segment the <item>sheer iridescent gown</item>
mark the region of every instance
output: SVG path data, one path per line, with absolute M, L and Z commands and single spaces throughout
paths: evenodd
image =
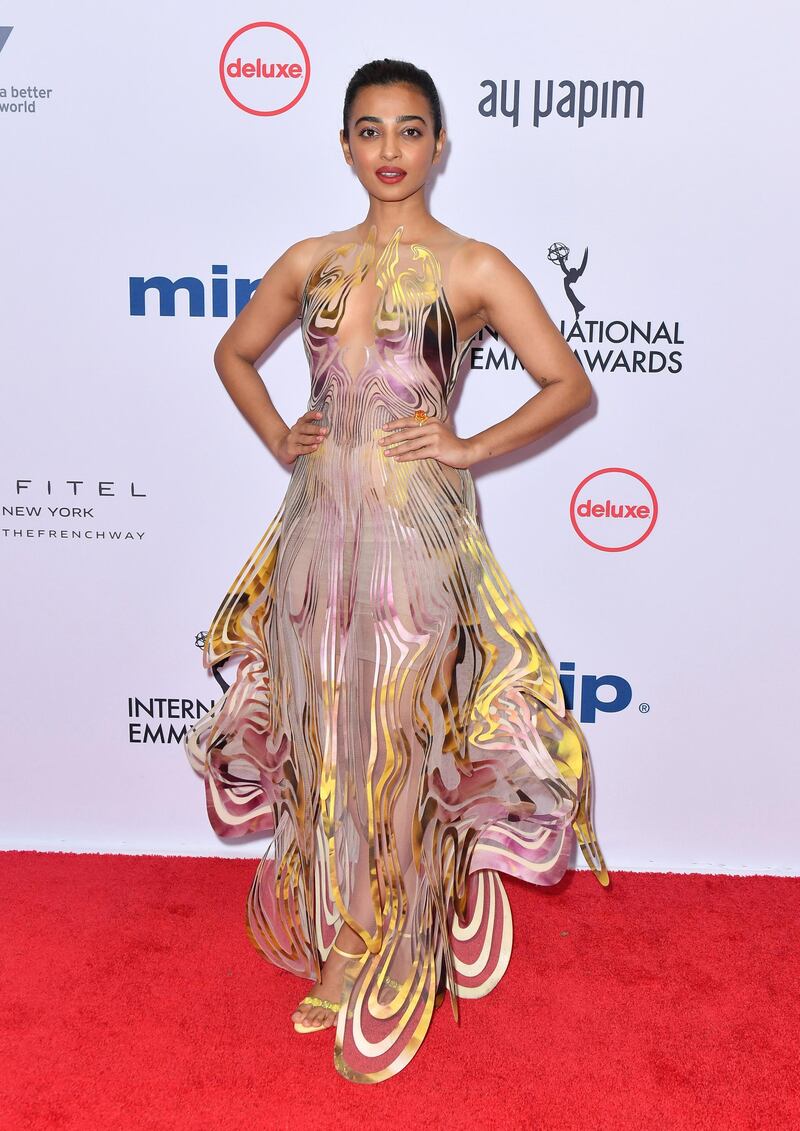
M 316 982 L 341 923 L 348 922 L 367 944 L 363 957 L 348 964 L 335 1033 L 336 1070 L 353 1081 L 376 1082 L 396 1074 L 415 1056 L 437 1004 L 448 993 L 457 1018 L 459 1001 L 487 995 L 506 971 L 512 948 L 512 917 L 500 873 L 551 886 L 564 876 L 575 840 L 601 885 L 610 881 L 592 824 L 592 773 L 585 736 L 566 704 L 557 674 L 530 618 L 491 550 L 476 512 L 472 474 L 431 459 L 392 460 L 377 442 L 387 422 L 420 409 L 443 420 L 472 338 L 460 341 L 446 292 L 449 262 L 422 245 L 401 243 L 402 225 L 378 254 L 373 226 L 365 241 L 331 247 L 309 272 L 301 301 L 301 328 L 312 383 L 307 409 L 321 411 L 330 431 L 315 452 L 297 456 L 281 506 L 222 601 L 207 634 L 203 662 L 209 668 L 233 657 L 239 663 L 229 689 L 186 735 L 189 762 L 204 777 L 209 821 L 220 838 L 272 834 L 253 880 L 246 906 L 247 931 L 257 950 L 276 966 Z M 373 293 L 370 345 L 355 344 L 347 304 L 361 311 Z

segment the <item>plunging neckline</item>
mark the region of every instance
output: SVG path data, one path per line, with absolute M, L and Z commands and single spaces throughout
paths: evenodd
M 383 298 L 381 287 L 376 283 L 378 300 L 373 311 L 370 326 L 373 332 L 372 340 L 369 344 L 341 343 L 339 333 L 335 332 L 329 336 L 337 342 L 343 367 L 352 381 L 356 381 L 369 363 L 371 357 L 377 346 L 378 336 L 375 332 L 377 319 L 381 309 Z M 342 251 L 355 252 L 358 257 L 363 249 L 372 243 L 373 248 L 372 257 L 364 277 L 371 269 L 376 269 L 399 233 L 405 229 L 403 223 L 397 226 L 380 253 L 374 245 L 373 233 L 377 235 L 377 226 L 373 223 L 368 230 L 367 238 L 361 241 L 355 240 L 347 241 L 321 255 L 312 266 L 305 280 L 301 298 L 301 309 L 307 300 L 308 285 L 314 273 L 322 262 L 333 252 Z M 439 274 L 438 297 L 442 302 L 457 332 L 457 323 L 444 286 L 442 265 L 439 256 L 432 248 L 417 241 L 404 245 L 412 249 L 418 248 L 432 257 L 437 265 Z M 365 356 L 362 364 L 354 375 L 343 360 L 344 354 L 352 348 L 358 348 L 365 351 Z M 456 340 L 456 356 L 460 355 L 463 346 L 468 343 L 481 331 L 477 330 L 465 338 Z M 356 274 L 356 262 L 349 273 L 354 278 Z M 364 282 L 364 278 L 360 278 L 355 285 L 359 286 Z M 344 298 L 344 314 L 347 309 L 347 298 Z

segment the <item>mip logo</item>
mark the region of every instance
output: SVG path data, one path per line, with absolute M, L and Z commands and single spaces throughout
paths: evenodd
M 129 277 L 129 313 L 133 316 L 145 316 L 148 312 L 147 296 L 149 291 L 153 296 L 155 313 L 162 317 L 175 317 L 178 304 L 176 300 L 179 291 L 186 296 L 180 303 L 180 309 L 191 317 L 205 317 L 208 311 L 212 317 L 228 318 L 233 305 L 233 315 L 238 315 L 254 293 L 261 279 L 238 278 L 231 280 L 227 276 L 228 267 L 224 264 L 214 264 L 211 268 L 211 278 L 208 284 L 198 277 L 182 276 L 174 280 L 164 275 Z
M 621 676 L 607 674 L 600 676 L 586 674 L 577 679 L 574 662 L 562 662 L 559 668 L 559 679 L 562 687 L 567 708 L 572 711 L 582 724 L 595 722 L 599 713 L 618 713 L 626 709 L 632 701 L 632 689 L 630 683 Z M 649 712 L 649 704 L 639 704 L 639 710 L 643 713 Z M 610 698 L 601 698 L 601 691 L 612 693 Z
M 0 27 L 0 53 L 5 45 L 5 44 L 13 29 L 13 27 Z

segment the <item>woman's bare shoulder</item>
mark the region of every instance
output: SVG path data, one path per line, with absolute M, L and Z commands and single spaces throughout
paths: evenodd
M 289 245 L 283 253 L 282 258 L 302 266 L 306 262 L 312 261 L 322 253 L 327 246 L 334 246 L 337 233 L 328 233 L 321 235 L 305 237 Z
M 304 255 L 311 256 L 323 253 L 327 250 L 334 249 L 352 242 L 356 241 L 356 227 L 347 230 L 331 231 L 321 235 L 308 237 L 299 241 L 292 246 L 300 256 Z
M 458 255 L 459 265 L 472 271 L 479 270 L 491 270 L 509 262 L 508 257 L 497 247 L 483 240 L 454 233 L 459 236 L 459 241 L 454 250 Z
M 290 273 L 299 295 L 312 271 L 328 253 L 341 245 L 344 233 L 336 232 L 329 232 L 324 234 L 302 238 L 289 245 L 279 258 L 280 265 Z
M 450 260 L 450 272 L 451 282 L 457 281 L 455 288 L 460 296 L 464 308 L 478 313 L 487 321 L 491 303 L 502 293 L 507 296 L 516 288 L 523 287 L 529 290 L 533 286 L 517 266 L 502 249 L 484 240 L 466 236 Z

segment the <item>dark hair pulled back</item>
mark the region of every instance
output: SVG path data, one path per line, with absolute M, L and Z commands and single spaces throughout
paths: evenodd
M 407 61 L 385 58 L 371 61 L 358 68 L 349 81 L 345 95 L 343 113 L 343 129 L 345 138 L 349 140 L 349 131 L 348 122 L 356 95 L 364 87 L 374 85 L 387 85 L 403 83 L 416 87 L 428 100 L 432 112 L 434 138 L 437 138 L 442 127 L 442 116 L 439 95 L 433 80 L 428 72 Z

